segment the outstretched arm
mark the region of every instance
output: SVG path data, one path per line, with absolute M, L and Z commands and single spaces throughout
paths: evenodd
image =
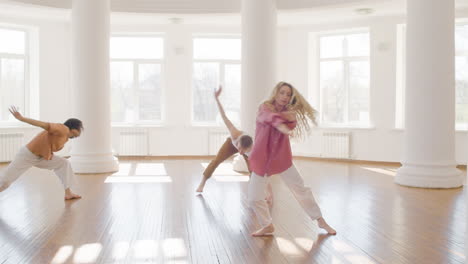
M 232 138 L 237 138 L 242 132 L 236 128 L 228 118 L 219 99 L 219 97 L 222 91 L 222 86 L 219 86 L 218 90 L 215 91 L 215 95 L 214 93 L 216 104 L 217 102 L 218 109 L 223 120 L 230 133 Z
M 29 124 L 35 126 L 43 128 L 45 130 L 49 130 L 50 126 L 49 123 L 32 119 L 25 117 L 22 116 L 17 107 L 13 106 L 12 105 L 9 109 L 10 113 L 18 120 Z

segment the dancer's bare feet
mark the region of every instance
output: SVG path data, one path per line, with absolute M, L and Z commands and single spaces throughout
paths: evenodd
M 4 183 L 0 182 L 0 192 L 2 192 L 8 188 L 9 186 L 9 184 L 8 184 L 4 182 L 2 182 Z
M 74 193 L 69 189 L 71 188 L 69 188 L 65 190 L 65 198 L 63 199 L 68 200 L 78 199 L 83 198 L 79 195 Z
M 335 229 L 334 229 L 330 226 L 328 224 L 324 219 L 322 216 L 321 218 L 317 219 L 318 226 L 323 229 L 327 231 L 329 233 L 327 234 L 336 235 L 336 233 L 337 233 Z
M 273 225 L 274 224 L 269 224 L 269 225 L 262 228 L 258 230 L 253 233 L 252 234 L 253 237 L 270 236 L 272 236 L 275 229 Z
M 199 193 L 203 192 L 203 190 L 207 180 L 208 180 L 204 175 L 203 178 L 201 182 L 200 183 L 200 184 L 196 190 L 196 192 L 200 192 Z

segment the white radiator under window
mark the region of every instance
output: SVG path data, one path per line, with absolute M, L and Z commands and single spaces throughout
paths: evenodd
M 322 132 L 321 149 L 321 156 L 328 158 L 341 158 L 346 159 L 350 158 L 350 132 Z
M 149 155 L 148 138 L 148 133 L 147 129 L 133 128 L 120 131 L 119 138 L 119 155 L 124 156 L 145 156 Z
M 229 137 L 229 133 L 228 133 L 224 131 L 210 131 L 209 134 L 208 138 L 209 150 L 209 155 L 215 155 L 218 153 L 219 149 L 226 140 L 227 137 Z
M 5 162 L 12 161 L 14 157 L 19 150 L 22 145 L 23 145 L 24 135 L 23 133 L 0 133 L 0 162 Z

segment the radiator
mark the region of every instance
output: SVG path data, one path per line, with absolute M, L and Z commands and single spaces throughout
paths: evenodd
M 229 137 L 229 133 L 228 133 L 224 131 L 210 131 L 208 134 L 209 154 L 210 155 L 215 155 L 217 154 L 219 149 L 226 140 L 227 137 Z
M 12 161 L 14 157 L 19 150 L 20 148 L 23 144 L 24 134 L 22 133 L 1 133 L 0 136 L 0 162 L 5 162 Z
M 321 149 L 321 156 L 328 158 L 341 158 L 346 159 L 350 158 L 350 132 L 322 132 Z
M 148 133 L 147 129 L 137 128 L 131 128 L 120 131 L 119 138 L 119 149 L 118 153 L 122 156 L 145 156 L 149 155 L 148 138 Z

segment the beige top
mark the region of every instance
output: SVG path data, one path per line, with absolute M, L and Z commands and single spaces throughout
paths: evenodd
M 40 133 L 27 144 L 27 148 L 33 153 L 38 156 L 42 157 L 47 160 L 51 160 L 54 152 L 60 151 L 68 140 L 69 128 L 63 124 L 53 123 L 49 123 L 49 130 Z
M 232 145 L 237 149 L 238 149 L 238 145 L 239 141 L 242 136 L 247 135 L 243 132 L 235 139 L 234 140 L 232 136 L 230 137 L 231 139 Z

